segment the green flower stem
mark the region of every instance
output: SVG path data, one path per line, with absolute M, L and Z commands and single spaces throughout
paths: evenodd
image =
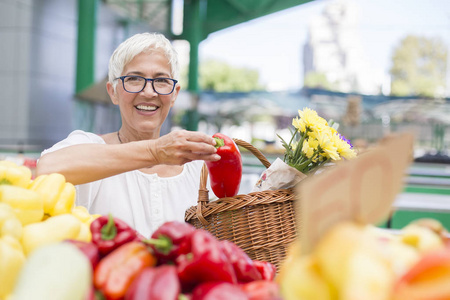
M 296 158 L 301 157 L 301 156 L 303 145 L 304 139 L 305 141 L 306 131 L 302 136 L 301 134 L 301 138 L 300 140 L 297 144 L 297 146 L 294 153 L 294 158 Z
M 305 174 L 308 173 L 304 170 L 310 165 L 308 164 L 312 163 L 314 158 L 318 155 L 319 155 L 319 151 L 317 149 L 312 156 L 307 160 L 295 166 L 296 169 Z

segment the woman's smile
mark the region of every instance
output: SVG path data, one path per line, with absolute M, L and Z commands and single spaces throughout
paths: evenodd
M 155 105 L 151 104 L 152 105 L 145 105 L 139 104 L 141 105 L 136 105 L 135 107 L 138 111 L 145 112 L 152 112 L 156 111 L 159 107 Z

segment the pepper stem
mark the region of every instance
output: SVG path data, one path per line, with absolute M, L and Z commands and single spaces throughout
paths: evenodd
M 218 137 L 214 137 L 214 138 L 216 142 L 215 148 L 217 148 L 221 147 L 225 145 L 224 141 L 225 140 Z
M 112 215 L 110 213 L 108 217 L 108 221 L 101 229 L 101 234 L 102 240 L 111 240 L 115 238 L 117 234 L 117 228 Z
M 173 246 L 172 240 L 168 237 L 163 235 L 159 235 L 158 238 L 154 239 L 149 239 L 143 240 L 144 243 L 155 246 L 155 248 L 159 251 L 164 254 L 167 254 L 172 250 Z

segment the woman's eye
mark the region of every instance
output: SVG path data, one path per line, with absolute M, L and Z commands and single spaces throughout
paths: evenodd
M 156 83 L 168 84 L 169 82 L 169 80 L 165 78 L 155 78 L 154 81 Z
M 128 82 L 136 81 L 140 81 L 142 79 L 138 77 L 127 77 L 126 80 Z

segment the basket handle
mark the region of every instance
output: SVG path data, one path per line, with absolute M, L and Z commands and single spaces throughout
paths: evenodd
M 208 171 L 205 163 L 204 163 L 201 171 L 200 180 L 199 194 L 198 199 L 198 203 L 196 213 L 198 219 L 204 226 L 208 225 L 208 221 L 203 217 L 202 213 L 202 209 L 205 204 L 209 202 L 209 192 L 206 186 L 207 181 L 208 177 Z M 262 164 L 267 168 L 269 168 L 271 164 L 263 154 L 259 150 L 249 143 L 239 139 L 233 138 L 233 140 L 237 145 L 242 147 L 250 151 L 255 157 L 259 159 Z

